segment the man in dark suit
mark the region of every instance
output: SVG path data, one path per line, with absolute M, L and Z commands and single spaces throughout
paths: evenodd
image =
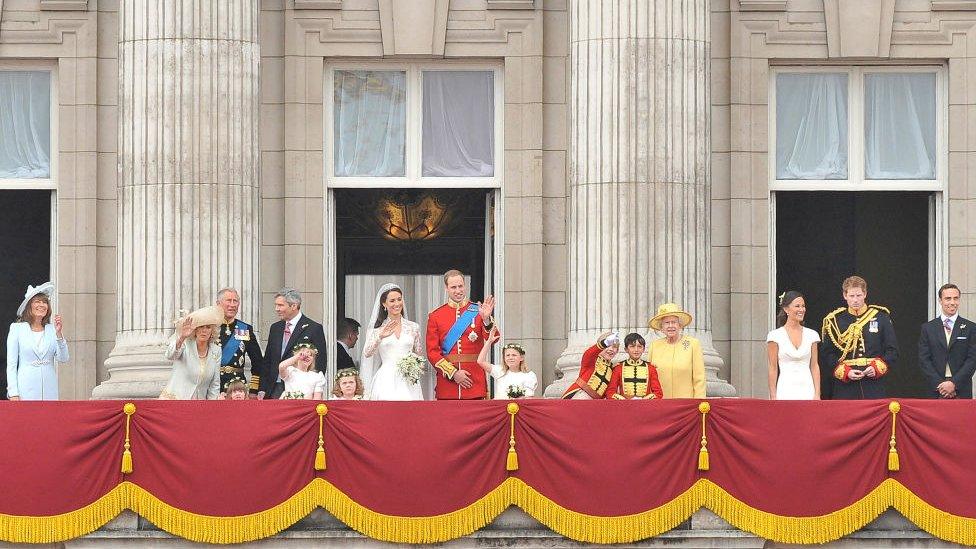
M 261 376 L 259 391 L 263 391 L 268 399 L 278 399 L 285 389 L 279 375 L 279 365 L 282 360 L 291 356 L 293 347 L 300 343 L 311 344 L 319 351 L 316 360 L 316 369 L 324 373 L 326 369 L 326 341 L 322 325 L 302 314 L 301 309 L 302 297 L 296 289 L 286 288 L 278 292 L 275 297 L 275 312 L 280 320 L 271 325 L 264 360 L 264 372 Z
M 357 344 L 360 333 L 360 325 L 356 320 L 349 318 L 344 318 L 339 321 L 337 335 L 337 371 L 347 369 L 358 369 L 358 366 L 352 357 L 350 352 Z
M 955 284 L 945 284 L 939 290 L 938 295 L 941 312 L 936 318 L 922 325 L 919 343 L 919 365 L 926 380 L 929 398 L 958 398 L 972 399 L 972 377 L 976 368 L 976 334 L 972 322 L 958 315 L 961 292 Z

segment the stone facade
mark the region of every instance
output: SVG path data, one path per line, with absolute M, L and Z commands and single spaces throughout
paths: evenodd
M 616 114 L 616 98 L 581 98 L 586 86 L 612 84 L 615 80 L 570 61 L 574 32 L 616 38 L 609 23 L 626 15 L 630 2 L 591 3 L 572 0 L 430 0 L 416 4 L 425 26 L 421 33 L 397 2 L 374 0 L 272 0 L 229 3 L 258 13 L 255 52 L 260 51 L 254 121 L 242 120 L 241 133 L 258 136 L 259 157 L 248 160 L 233 152 L 234 169 L 256 170 L 242 179 L 254 189 L 253 230 L 254 256 L 233 250 L 227 258 L 253 267 L 224 272 L 206 267 L 203 279 L 151 301 L 158 308 L 150 327 L 127 322 L 122 312 L 149 305 L 151 280 L 136 280 L 126 266 L 138 259 L 123 241 L 131 226 L 120 227 L 127 170 L 125 127 L 135 122 L 124 112 L 127 66 L 118 60 L 125 41 L 119 1 L 4 0 L 0 17 L 0 69 L 28 62 L 54 71 L 55 93 L 56 281 L 72 350 L 72 365 L 62 369 L 62 395 L 87 399 L 97 385 L 110 379 L 112 351 L 135 330 L 161 330 L 173 307 L 201 306 L 214 288 L 227 284 L 248 288 L 243 314 L 264 333 L 272 320 L 271 299 L 275 289 L 287 285 L 304 290 L 308 315 L 326 319 L 337 304 L 326 283 L 334 274 L 330 195 L 322 174 L 328 95 L 322 83 L 327 62 L 423 59 L 438 62 L 472 61 L 502 67 L 504 172 L 500 188 L 503 298 L 506 335 L 524 342 L 545 385 L 555 382 L 557 360 L 601 328 L 641 328 L 658 300 L 681 300 L 699 316 L 698 326 L 710 336 L 720 374 L 743 396 L 765 396 L 764 336 L 770 324 L 769 95 L 771 65 L 930 63 L 945 66 L 948 173 L 940 216 L 963 221 L 951 232 L 946 222 L 937 234 L 942 273 L 966 288 L 976 287 L 973 245 L 965 222 L 976 210 L 968 170 L 976 169 L 974 147 L 976 48 L 970 44 L 976 8 L 966 1 L 886 0 L 852 3 L 818 0 L 719 0 L 686 6 L 688 22 L 706 48 L 704 73 L 693 73 L 696 134 L 694 163 L 687 168 L 703 186 L 694 208 L 707 233 L 693 233 L 695 284 L 635 273 L 666 257 L 657 239 L 678 233 L 650 231 L 633 234 L 648 239 L 620 289 L 632 294 L 591 313 L 579 307 L 592 295 L 579 290 L 607 280 L 582 271 L 580 251 L 594 251 L 599 244 L 578 231 L 589 214 L 607 215 L 620 209 L 594 207 L 593 198 L 578 194 L 577 182 L 589 180 L 614 184 L 658 180 L 639 171 L 644 164 L 681 149 L 640 150 L 652 146 L 606 134 L 602 140 L 632 147 L 621 158 L 621 172 L 608 175 L 571 145 L 580 132 L 604 132 L 580 108 Z M 667 112 L 668 103 L 644 96 L 641 115 Z M 657 74 L 644 64 L 630 60 L 635 79 Z M 607 236 L 642 246 L 629 232 L 607 232 Z M 869 22 L 868 31 L 848 24 L 854 19 Z M 202 175 L 197 184 L 220 183 Z M 645 123 L 634 113 L 630 123 Z

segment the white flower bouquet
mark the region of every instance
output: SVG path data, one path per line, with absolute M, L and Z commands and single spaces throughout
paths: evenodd
M 301 391 L 290 391 L 282 394 L 280 398 L 281 400 L 290 399 L 298 400 L 305 399 L 305 394 Z
M 397 361 L 397 368 L 402 377 L 407 381 L 413 384 L 417 384 L 424 373 L 426 369 L 426 359 L 411 352 Z
M 508 385 L 507 396 L 512 399 L 517 399 L 525 397 L 527 390 L 523 385 L 519 384 Z

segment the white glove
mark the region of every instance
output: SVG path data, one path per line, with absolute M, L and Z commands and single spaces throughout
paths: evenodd
M 604 339 L 603 343 L 604 343 L 605 347 L 609 347 L 614 345 L 618 345 L 620 342 L 620 336 L 618 332 L 612 332 L 608 337 Z

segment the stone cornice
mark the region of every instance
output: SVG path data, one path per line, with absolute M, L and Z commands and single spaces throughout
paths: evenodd
M 87 11 L 88 0 L 40 0 L 40 6 L 41 10 L 60 11 Z
M 740 7 L 740 11 L 763 11 L 767 12 L 786 11 L 788 0 L 739 0 Z
M 342 9 L 343 0 L 294 0 L 294 9 L 298 10 L 303 9 L 337 10 Z
M 976 11 L 976 0 L 932 0 L 931 6 L 932 11 Z

